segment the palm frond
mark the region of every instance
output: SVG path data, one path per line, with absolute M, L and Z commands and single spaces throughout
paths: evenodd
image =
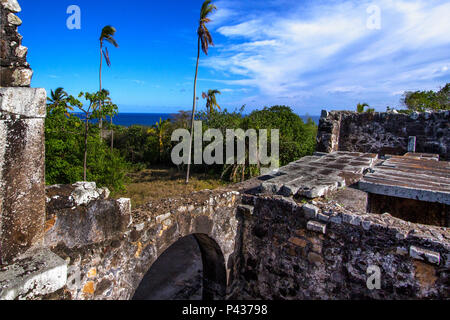
M 105 50 L 103 50 L 103 54 L 105 58 L 107 65 L 109 68 L 111 65 L 111 61 L 110 61 L 108 49 L 105 46 Z
M 115 34 L 116 30 L 113 26 L 109 25 L 106 25 L 102 30 L 100 40 L 101 40 L 107 37 L 113 36 Z
M 200 19 L 204 19 L 202 18 L 206 17 L 206 15 L 208 8 L 210 5 L 211 4 L 211 0 L 205 0 L 203 4 L 202 5 L 200 13 Z
M 114 47 L 118 48 L 119 46 L 115 39 L 110 36 L 106 37 L 103 39 L 108 42 L 114 46 Z
M 211 35 L 207 27 L 206 26 L 207 23 L 211 22 L 211 20 L 208 16 L 215 10 L 218 8 L 215 5 L 211 4 L 211 0 L 206 0 L 203 4 L 201 10 L 200 16 L 199 27 L 197 32 L 201 42 L 202 51 L 207 55 L 209 46 L 214 46 L 213 40 Z

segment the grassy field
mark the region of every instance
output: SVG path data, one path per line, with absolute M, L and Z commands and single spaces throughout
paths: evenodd
M 129 175 L 131 182 L 126 185 L 126 191 L 116 193 L 112 196 L 116 198 L 122 197 L 131 199 L 133 209 L 151 200 L 179 196 L 187 195 L 195 191 L 207 189 L 214 189 L 228 184 L 219 177 L 214 177 L 206 174 L 192 173 L 190 183 L 186 186 L 185 179 L 185 172 L 180 172 L 175 168 L 150 168 Z

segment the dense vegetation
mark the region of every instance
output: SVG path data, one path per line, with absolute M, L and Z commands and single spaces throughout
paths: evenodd
M 408 111 L 413 112 L 415 111 L 420 112 L 429 111 L 450 110 L 450 83 L 448 83 L 437 92 L 431 90 L 429 91 L 417 91 L 413 92 L 409 91 L 405 92 L 401 100 L 402 104 L 406 107 Z
M 123 189 L 127 173 L 157 166 L 174 167 L 171 160 L 171 152 L 176 143 L 171 141 L 172 132 L 179 128 L 190 129 L 190 115 L 184 111 L 173 116 L 171 120 L 160 121 L 151 127 L 134 125 L 130 127 L 114 126 L 110 127 L 114 132 L 114 149 L 110 149 L 111 135 L 101 138 L 101 131 L 96 123 L 99 119 L 116 112 L 116 106 L 109 100 L 109 93 L 105 90 L 93 94 L 83 93 L 78 96 L 85 98 L 87 103 L 82 103 L 59 88 L 51 95 L 47 108 L 46 133 L 46 179 L 48 184 L 64 184 L 84 180 L 84 165 L 86 169 L 86 180 L 96 182 L 100 186 L 106 186 L 115 191 Z M 202 120 L 204 132 L 210 128 L 220 129 L 225 136 L 225 129 L 269 129 L 280 129 L 280 164 L 283 165 L 313 152 L 315 148 L 315 138 L 317 131 L 317 126 L 311 119 L 306 123 L 287 106 L 276 106 L 255 111 L 247 115 L 243 114 L 244 108 L 232 112 L 210 109 L 196 113 L 196 120 Z M 236 181 L 260 174 L 258 166 L 195 165 L 192 170 L 217 176 L 229 181 Z M 185 171 L 186 166 L 178 166 L 178 172 Z M 68 112 L 82 110 L 77 116 Z M 97 107 L 101 104 L 103 108 L 101 113 Z M 83 164 L 86 153 L 86 165 Z
M 46 152 L 46 184 L 67 184 L 85 180 L 97 182 L 101 186 L 106 186 L 115 191 L 123 188 L 128 167 L 127 163 L 117 150 L 112 151 L 100 136 L 100 131 L 97 126 L 92 124 L 92 120 L 105 116 L 96 107 L 99 103 L 98 99 L 103 99 L 104 106 L 115 107 L 108 103 L 107 92 L 103 91 L 96 94 L 79 94 L 93 100 L 89 102 L 90 111 L 84 107 L 80 101 L 72 96 L 69 96 L 59 87 L 48 100 L 47 111 L 47 116 L 45 124 Z M 69 113 L 75 109 L 84 110 L 83 118 Z M 115 112 L 111 108 L 109 112 Z
M 280 129 L 280 164 L 284 165 L 299 158 L 314 152 L 315 146 L 315 139 L 317 132 L 317 126 L 311 119 L 306 123 L 287 106 L 275 106 L 255 111 L 247 115 L 243 114 L 244 108 L 229 113 L 226 109 L 222 111 L 211 110 L 201 111 L 196 114 L 196 119 L 202 121 L 203 127 L 203 132 L 211 128 L 220 130 L 225 137 L 226 129 L 268 129 Z M 172 132 L 176 129 L 181 128 L 188 129 L 190 125 L 190 116 L 184 112 L 180 112 L 170 121 L 160 121 L 151 128 L 135 125 L 128 128 L 122 127 L 115 127 L 115 147 L 130 163 L 144 167 L 155 165 L 173 166 L 171 159 L 171 150 L 178 142 L 171 142 Z M 211 174 L 220 174 L 225 180 L 236 181 L 257 175 L 261 172 L 254 166 L 243 166 L 239 167 L 240 176 L 236 175 L 239 169 L 233 166 L 233 170 L 225 165 L 204 165 L 193 165 L 193 170 L 200 172 L 207 172 Z M 186 168 L 178 167 L 180 171 Z

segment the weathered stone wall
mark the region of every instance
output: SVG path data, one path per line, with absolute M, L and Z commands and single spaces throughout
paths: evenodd
M 15 15 L 17 13 L 21 11 L 20 5 L 18 4 L 16 0 L 1 0 L 0 5 L 0 87 L 25 87 L 30 86 L 31 80 L 33 73 L 26 59 L 28 49 L 22 45 L 22 37 L 18 32 L 18 28 L 22 23 L 21 19 Z
M 235 265 L 238 244 L 238 220 L 235 216 L 236 206 L 239 201 L 238 194 L 229 190 L 205 191 L 193 194 L 189 199 L 184 198 L 172 199 L 150 202 L 145 206 L 131 212 L 129 199 L 108 200 L 103 190 L 98 190 L 93 183 L 79 183 L 71 186 L 55 186 L 47 188 L 47 224 L 44 244 L 68 263 L 68 278 L 66 286 L 57 292 L 40 298 L 51 299 L 131 299 L 144 276 L 159 256 L 179 239 L 192 234 L 196 236 L 203 256 L 204 282 L 207 298 L 225 298 L 227 288 L 232 290 L 237 271 Z
M 320 120 L 317 141 L 317 151 L 322 152 L 345 151 L 352 151 L 370 153 L 402 155 L 408 151 L 408 137 L 417 136 L 416 152 L 439 154 L 442 160 L 450 160 L 450 111 L 446 111 L 431 113 L 414 113 L 410 115 L 395 113 L 360 113 L 344 111 L 336 111 L 328 112 L 324 111 Z
M 241 278 L 241 289 L 231 298 L 240 299 L 420 299 L 425 298 L 446 299 L 450 297 L 449 275 L 450 261 L 450 234 L 447 228 L 431 227 L 409 223 L 386 214 L 382 215 L 361 214 L 347 211 L 337 203 L 332 201 L 327 203 L 315 202 L 316 206 L 309 204 L 300 204 L 290 199 L 277 196 L 266 197 L 260 196 L 243 196 L 248 214 L 243 226 L 243 244 Z M 369 276 L 367 269 L 372 265 L 379 267 L 381 272 L 381 288 L 377 290 L 369 290 L 366 283 Z
M 15 14 L 22 10 L 16 0 L 0 0 L 0 7 L 0 265 L 9 262 L 14 258 L 42 240 L 45 211 L 44 166 L 44 121 L 46 110 L 46 93 L 44 89 L 17 88 L 30 86 L 32 72 L 26 60 L 27 48 L 21 45 L 22 37 L 16 29 L 23 23 Z
M 27 49 L 21 45 L 22 38 L 16 31 L 21 22 L 15 14 L 21 9 L 16 0 L 0 0 L 0 87 L 0 103 L 0 299 L 130 299 L 151 266 L 164 251 L 181 238 L 193 234 L 202 253 L 204 299 L 348 299 L 449 298 L 450 236 L 448 228 L 419 225 L 386 215 L 360 213 L 353 209 L 347 209 L 336 200 L 316 200 L 306 204 L 278 195 L 258 194 L 261 181 L 257 179 L 230 188 L 194 193 L 188 197 L 155 201 L 131 212 L 130 199 L 108 199 L 108 190 L 96 188 L 95 183 L 82 182 L 69 186 L 52 186 L 45 190 L 44 175 L 44 126 L 46 93 L 44 89 L 14 88 L 30 86 L 32 72 L 26 60 Z M 417 152 L 437 153 L 444 159 L 450 160 L 450 112 L 405 115 L 390 113 L 360 114 L 349 112 L 325 112 L 320 122 L 318 146 L 320 152 L 353 151 L 387 154 L 405 154 L 408 136 L 417 136 Z M 381 270 L 381 289 L 371 290 L 367 287 L 367 270 L 372 265 Z M 324 188 L 324 178 L 308 181 L 308 189 Z M 347 166 L 335 163 L 333 168 Z
M 45 147 L 44 138 L 44 132 L 46 93 L 44 89 L 19 88 L 0 88 L 0 264 L 8 262 L 42 240 L 45 214 L 45 198 L 44 151 Z

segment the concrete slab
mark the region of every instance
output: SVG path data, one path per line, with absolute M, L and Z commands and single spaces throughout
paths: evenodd
M 450 162 L 436 161 L 433 155 L 428 156 L 413 154 L 408 154 L 404 157 L 394 156 L 390 158 L 374 168 L 372 172 L 367 174 L 359 183 L 359 189 L 363 191 L 375 194 L 403 198 L 431 202 L 435 202 L 450 205 Z
M 35 296 L 44 295 L 57 291 L 65 285 L 67 280 L 67 262 L 62 259 L 47 249 L 38 249 L 32 251 L 14 263 L 4 267 L 0 267 L 0 300 L 29 299 Z
M 291 163 L 284 167 L 280 168 L 278 174 L 273 176 L 262 183 L 261 188 L 263 192 L 280 194 L 288 197 L 297 195 L 310 198 L 322 197 L 336 190 L 353 184 L 359 181 L 365 171 L 373 166 L 378 158 L 377 154 L 367 154 L 351 152 L 343 152 L 339 151 L 319 156 L 308 156 Z

